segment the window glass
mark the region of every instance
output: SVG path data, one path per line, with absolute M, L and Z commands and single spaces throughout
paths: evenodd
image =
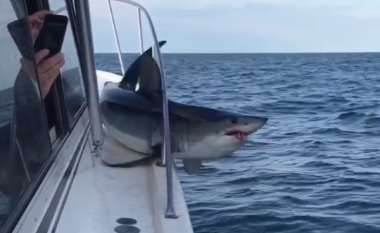
M 62 48 L 62 52 L 65 56 L 65 64 L 62 69 L 61 76 L 63 84 L 65 98 L 69 116 L 71 123 L 73 123 L 73 118 L 77 115 L 78 111 L 83 104 L 85 100 L 85 94 L 82 81 L 82 74 L 79 61 L 78 55 L 75 44 L 73 31 L 70 23 L 69 22 L 67 29 L 64 41 Z M 51 11 L 61 8 L 60 7 L 64 6 L 65 2 L 64 0 L 56 1 L 49 1 Z M 58 14 L 69 17 L 67 10 L 61 12 Z M 51 3 L 58 7 L 56 8 L 52 7 Z M 59 6 L 57 2 L 61 3 Z
M 62 7 L 66 5 L 65 0 L 50 0 L 48 1 L 49 3 L 49 7 L 51 11 L 54 11 L 61 8 Z
M 20 1 L 0 0 L 0 100 L 0 228 L 31 181 L 36 175 L 51 152 L 51 148 L 47 125 L 45 112 L 42 102 L 43 95 L 39 92 L 39 88 L 38 84 L 39 80 L 37 73 L 33 48 L 33 42 L 31 34 L 30 21 L 25 12 L 23 4 L 19 4 Z

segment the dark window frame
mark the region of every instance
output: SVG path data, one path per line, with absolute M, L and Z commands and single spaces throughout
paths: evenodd
M 81 46 L 79 42 L 79 37 L 77 27 L 77 18 L 73 0 L 62 0 L 64 3 L 69 16 L 70 20 L 69 20 L 73 35 L 73 37 L 76 48 L 77 55 L 79 63 L 79 67 L 81 72 L 82 78 L 83 76 L 83 64 L 84 60 L 83 53 L 81 53 Z M 72 120 L 75 122 L 79 119 L 87 105 L 88 105 L 87 101 L 87 97 L 85 99 L 81 106 L 78 110 L 76 114 L 74 116 Z M 41 3 L 42 8 L 48 10 L 53 10 L 55 9 L 50 9 L 49 0 L 39 0 Z M 85 88 L 87 87 L 83 86 L 83 91 L 86 92 Z M 72 126 L 70 130 L 74 129 L 73 128 Z M 63 85 L 62 87 L 62 92 L 63 90 Z M 66 106 L 66 102 L 64 102 L 65 104 Z M 63 95 L 62 96 L 64 99 Z
M 59 74 L 47 96 L 45 98 L 43 102 L 46 110 L 46 114 L 48 122 L 54 121 L 56 128 L 57 138 L 56 140 L 62 139 L 69 130 L 69 121 L 67 116 L 66 118 L 67 112 L 67 108 L 65 100 L 63 94 L 64 93 L 63 88 L 63 84 L 61 79 L 61 75 Z M 43 0 L 26 0 L 25 2 L 27 9 L 29 15 L 41 10 L 45 9 Z M 52 142 L 53 144 L 56 142 Z
M 81 51 L 81 45 L 79 42 L 79 36 L 77 26 L 77 15 L 75 9 L 74 4 L 72 0 L 64 0 L 66 5 L 67 11 L 70 19 L 70 23 L 73 34 L 75 46 L 76 46 L 77 55 L 79 63 L 81 73 L 82 77 L 84 76 L 83 71 L 83 67 L 84 58 L 83 54 Z M 73 119 L 75 122 L 79 119 L 82 114 L 84 110 L 88 105 L 86 97 L 82 105 L 78 110 Z M 86 86 L 83 86 L 83 90 L 86 94 L 86 91 L 87 93 Z

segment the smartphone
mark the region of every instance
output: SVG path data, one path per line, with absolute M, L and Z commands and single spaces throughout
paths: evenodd
M 48 14 L 46 15 L 42 26 L 40 30 L 36 40 L 34 44 L 34 52 L 36 53 L 43 49 L 48 49 L 50 52 L 47 58 L 53 56 L 61 51 L 64 40 L 67 27 L 69 21 L 67 16 L 61 15 Z
M 30 48 L 32 45 L 29 29 L 27 18 L 22 18 L 14 21 L 13 21 L 7 25 L 7 28 L 17 47 L 22 56 L 30 60 L 34 59 L 34 51 Z M 30 44 L 27 43 L 28 40 L 30 40 Z
M 40 30 L 37 38 L 34 44 L 34 51 L 32 51 L 28 48 L 30 48 L 26 42 L 27 38 L 31 39 L 29 30 L 30 30 L 27 19 L 27 17 L 16 20 L 12 22 L 7 25 L 8 30 L 22 56 L 30 60 L 34 60 L 34 53 L 38 52 L 43 49 L 48 49 L 50 52 L 47 57 L 51 57 L 60 52 L 64 41 L 65 34 L 67 29 L 68 21 L 69 21 L 67 16 L 61 15 L 48 14 L 45 17 L 43 25 Z

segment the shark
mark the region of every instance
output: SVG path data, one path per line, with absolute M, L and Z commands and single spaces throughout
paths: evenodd
M 149 48 L 131 64 L 120 82 L 109 81 L 105 83 L 100 95 L 100 110 L 103 124 L 109 135 L 128 148 L 146 155 L 141 160 L 145 161 L 159 157 L 160 148 L 163 144 L 162 98 L 161 75 L 158 65 L 152 55 L 152 48 Z M 170 127 L 170 149 L 173 159 L 182 160 L 185 172 L 190 175 L 196 174 L 201 167 L 202 161 L 219 158 L 230 155 L 245 145 L 249 136 L 263 127 L 267 122 L 269 118 L 251 115 L 247 115 L 200 106 L 181 103 L 168 99 L 168 103 Z M 136 161 L 120 164 L 110 164 L 103 161 L 108 166 L 127 167 L 135 165 Z M 159 46 L 165 45 L 166 41 L 160 41 Z

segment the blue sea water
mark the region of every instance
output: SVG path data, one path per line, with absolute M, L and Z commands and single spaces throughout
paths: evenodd
M 269 118 L 267 126 L 252 136 L 246 146 L 229 157 L 205 162 L 198 176 L 188 176 L 180 169 L 180 177 L 196 233 L 380 233 L 380 54 L 164 54 L 164 61 L 169 89 L 169 98 L 182 102 L 235 111 Z M 98 54 L 96 60 L 98 69 L 121 73 L 116 54 Z M 135 56 L 125 55 L 126 67 Z
M 188 176 L 181 168 L 179 172 L 195 233 L 374 233 L 380 233 L 380 54 L 163 54 L 170 98 L 177 101 L 261 116 L 269 118 L 268 124 L 252 136 L 246 146 L 229 157 L 205 162 L 199 174 L 195 176 Z M 96 54 L 97 69 L 120 73 L 117 54 Z M 125 66 L 129 65 L 137 55 L 124 55 Z M 10 114 L 0 115 L 0 122 L 7 120 Z M 8 102 L 3 102 L 0 106 L 11 109 Z M 4 205 L 0 196 L 0 208 Z

